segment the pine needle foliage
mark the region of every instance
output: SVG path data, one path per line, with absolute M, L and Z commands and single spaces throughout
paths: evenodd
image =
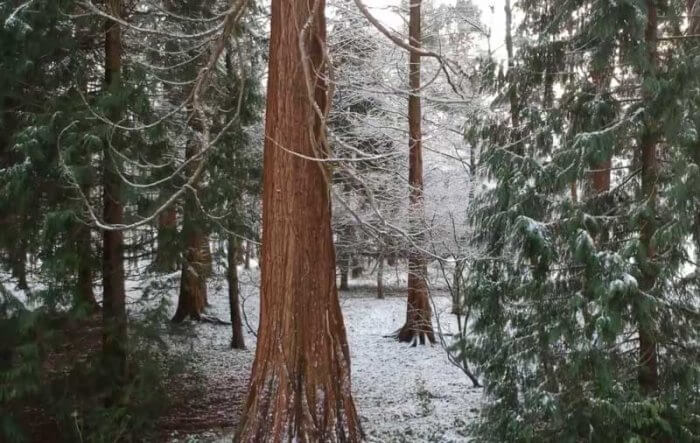
M 459 351 L 480 365 L 489 400 L 473 430 L 479 441 L 674 441 L 683 442 L 700 440 L 700 282 L 691 241 L 698 224 L 697 90 L 697 45 L 683 39 L 657 45 L 658 64 L 650 62 L 649 9 L 654 8 L 659 21 L 654 30 L 660 35 L 681 34 L 684 1 L 526 1 L 517 3 L 522 19 L 514 65 L 494 82 L 497 95 L 492 116 L 468 130 L 468 141 L 483 146 L 482 159 L 487 183 L 472 213 L 477 246 L 486 251 L 469 272 L 467 302 L 475 315 L 472 335 L 459 343 Z M 647 362 L 640 358 L 640 331 L 651 335 L 658 360 L 658 386 L 650 391 L 640 381 Z M 643 179 L 642 146 L 651 134 L 656 139 L 658 170 L 654 195 L 648 196 Z M 596 189 L 595 175 L 600 169 L 611 170 L 611 185 Z M 652 254 L 643 240 L 643 227 L 651 219 L 655 228 L 651 236 Z M 517 90 L 517 103 L 506 101 L 511 89 Z

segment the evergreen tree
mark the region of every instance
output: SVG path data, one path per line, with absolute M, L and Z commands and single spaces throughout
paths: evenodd
M 523 17 L 517 53 L 507 32 L 508 68 L 500 83 L 506 110 L 489 123 L 489 132 L 473 128 L 471 135 L 488 137 L 482 161 L 495 185 L 483 193 L 473 215 L 478 243 L 487 253 L 475 263 L 467 283 L 469 308 L 476 314 L 472 338 L 461 341 L 461 352 L 480 364 L 489 398 L 475 431 L 483 441 L 694 441 L 700 430 L 694 416 L 698 414 L 697 276 L 683 271 L 691 258 L 688 246 L 694 202 L 677 198 L 696 180 L 696 163 L 684 146 L 695 137 L 695 127 L 682 110 L 689 106 L 689 96 L 682 88 L 690 59 L 677 42 L 661 50 L 658 35 L 680 29 L 681 5 L 673 1 L 565 2 L 520 2 Z M 583 182 L 592 191 L 579 195 L 571 194 L 571 183 Z M 493 132 L 497 128 L 506 129 L 507 138 Z

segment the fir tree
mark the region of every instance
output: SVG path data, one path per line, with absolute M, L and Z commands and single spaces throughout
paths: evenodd
M 483 193 L 472 217 L 486 256 L 476 262 L 467 283 L 469 307 L 476 313 L 473 338 L 462 342 L 462 352 L 479 363 L 490 399 L 475 430 L 484 441 L 670 440 L 691 441 L 698 438 L 700 429 L 694 417 L 698 414 L 697 276 L 683 274 L 691 254 L 688 248 L 694 202 L 679 202 L 678 191 L 695 182 L 695 161 L 683 147 L 696 131 L 683 111 L 691 98 L 681 87 L 689 59 L 676 42 L 666 47 L 658 45 L 658 35 L 680 29 L 678 3 L 658 1 L 592 2 L 521 2 L 523 18 L 517 52 L 509 50 L 509 65 L 501 88 L 508 110 L 495 118 L 497 128 L 507 128 L 510 138 L 489 134 L 482 161 L 496 187 Z M 583 183 L 590 192 L 571 194 L 571 183 Z

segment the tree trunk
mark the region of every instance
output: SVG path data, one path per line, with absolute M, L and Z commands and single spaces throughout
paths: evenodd
M 455 260 L 455 268 L 453 277 L 452 292 L 452 306 L 451 313 L 454 315 L 463 315 L 462 285 L 462 275 L 464 268 L 466 260 L 462 259 Z
M 206 283 L 207 277 L 210 273 L 211 259 L 208 249 L 208 238 L 198 217 L 199 209 L 194 195 L 188 193 L 185 197 L 183 208 L 183 224 L 182 231 L 184 251 L 182 259 L 180 289 L 176 313 L 172 319 L 173 323 L 179 323 L 188 318 L 199 320 L 207 303 L 207 288 Z M 190 159 L 196 156 L 199 150 L 199 142 L 195 137 L 187 144 L 185 158 Z M 201 123 L 194 113 L 190 111 L 190 118 L 189 123 L 195 131 L 199 129 Z M 198 159 L 189 165 L 188 174 L 193 174 L 202 160 Z M 194 183 L 190 192 L 195 193 L 199 191 L 199 183 Z
M 12 248 L 10 252 L 11 257 L 12 275 L 17 281 L 17 288 L 21 290 L 25 290 L 29 289 L 27 279 L 26 260 L 27 262 L 26 243 L 26 238 L 19 238 L 15 245 Z
M 249 270 L 250 268 L 250 264 L 251 256 L 253 249 L 252 245 L 250 241 L 246 240 L 245 242 L 244 263 L 244 269 Z
M 384 261 L 385 261 L 383 253 L 380 253 L 378 257 L 377 274 L 377 298 L 382 299 L 384 298 L 384 277 L 383 279 L 384 273 Z
M 206 307 L 210 306 L 208 299 L 208 292 L 206 287 L 206 283 L 208 279 L 212 276 L 214 271 L 213 266 L 213 260 L 211 250 L 211 246 L 209 238 L 209 232 L 203 234 L 201 241 L 201 247 L 203 274 L 203 280 L 202 284 L 204 285 L 203 300 L 205 308 Z
M 653 243 L 653 236 L 656 229 L 656 184 L 658 180 L 658 168 L 656 154 L 657 134 L 653 122 L 647 120 L 644 127 L 641 142 L 642 182 L 642 198 L 646 205 L 646 212 L 642 219 L 640 229 L 640 244 L 642 256 L 640 290 L 648 293 L 652 291 L 656 282 L 656 273 L 653 262 L 655 258 L 655 247 Z M 652 394 L 658 388 L 657 346 L 653 331 L 653 317 L 650 312 L 638 313 L 640 353 L 639 383 L 641 388 L 645 393 Z M 645 33 L 649 62 L 649 68 L 645 75 L 655 75 L 657 60 L 656 50 L 657 36 L 657 12 L 655 0 L 647 0 L 647 24 Z
M 328 146 L 321 120 L 312 106 L 325 111 L 328 104 L 324 66 L 325 25 L 324 0 L 273 0 L 272 5 L 263 176 L 263 234 L 261 264 L 261 313 L 256 353 L 246 406 L 235 441 L 246 442 L 269 441 L 327 441 L 360 442 L 362 434 L 351 391 L 349 350 L 336 288 L 335 255 L 331 226 L 330 173 L 325 164 L 308 160 L 285 151 L 290 150 L 307 157 L 326 157 Z M 284 143 L 284 150 L 277 144 Z
M 85 225 L 79 224 L 76 229 L 76 250 L 78 255 L 77 290 L 77 305 L 87 308 L 90 313 L 99 311 L 100 308 L 95 298 L 93 287 L 92 257 L 91 238 L 90 239 L 91 232 L 89 227 Z M 83 191 L 85 195 L 89 195 L 88 189 L 84 187 Z
M 158 218 L 157 238 L 156 267 L 160 272 L 171 272 L 177 270 L 177 252 L 173 246 L 175 240 L 177 235 L 177 210 L 175 205 L 171 205 L 162 212 Z
M 347 260 L 352 263 L 351 264 L 352 269 L 351 272 L 351 276 L 355 279 L 361 277 L 364 270 L 360 259 L 357 258 L 357 256 L 352 256 Z
M 103 338 L 104 368 L 110 384 L 115 387 L 108 402 L 115 402 L 120 388 L 126 377 L 127 339 L 127 320 L 126 316 L 123 253 L 123 232 L 115 230 L 104 230 L 103 235 Z M 103 156 L 103 218 L 106 224 L 114 225 L 123 224 L 123 205 L 121 199 L 121 181 L 111 156 L 105 146 Z M 120 86 L 121 64 L 121 53 L 122 49 L 120 24 L 108 19 L 105 23 L 105 87 L 113 94 L 118 94 Z M 120 17 L 122 8 L 121 0 L 109 0 L 108 5 L 108 12 L 115 17 Z M 117 108 L 110 113 L 113 121 L 118 121 L 120 112 Z
M 347 290 L 349 289 L 348 278 L 349 271 L 348 267 L 349 267 L 344 257 L 342 257 L 341 262 L 339 267 L 341 276 L 340 281 L 340 290 Z
M 197 209 L 190 206 L 196 205 L 191 196 L 186 196 L 186 207 L 183 222 L 183 232 L 185 249 L 182 260 L 180 289 L 177 308 L 172 321 L 178 324 L 188 318 L 199 320 L 206 305 L 206 259 L 203 246 L 205 237 L 197 222 L 193 219 L 193 212 Z
M 408 263 L 408 296 L 406 322 L 398 332 L 398 341 L 426 344 L 426 340 L 432 343 L 436 342 L 432 326 L 432 318 L 427 281 L 427 268 L 423 254 L 419 248 L 422 243 L 421 226 L 424 214 L 423 189 L 423 171 L 422 150 L 420 84 L 420 55 L 411 51 L 409 59 L 409 80 L 411 93 L 408 100 L 409 152 L 409 169 L 410 203 L 409 224 L 413 238 L 419 247 L 409 252 Z M 421 0 L 411 1 L 409 23 L 409 38 L 411 46 L 418 48 L 421 46 Z
M 237 265 L 237 256 L 240 245 L 235 236 L 229 236 L 228 242 L 227 261 L 228 292 L 229 293 L 230 316 L 232 327 L 232 331 L 231 348 L 236 349 L 245 349 L 241 311 L 239 297 L 239 285 Z
M 506 26 L 505 27 L 505 39 L 507 58 L 507 67 L 508 71 L 506 75 L 508 80 L 508 91 L 507 91 L 510 109 L 511 125 L 512 130 L 511 135 L 511 141 L 514 145 L 512 151 L 519 155 L 523 155 L 523 148 L 522 143 L 517 143 L 521 137 L 519 113 L 518 93 L 516 83 L 513 79 L 514 69 L 515 68 L 512 33 L 512 9 L 510 0 L 505 0 L 504 10 Z

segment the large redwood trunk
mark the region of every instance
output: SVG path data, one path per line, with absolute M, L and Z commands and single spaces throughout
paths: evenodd
M 658 168 L 656 154 L 657 135 L 652 123 L 646 122 L 641 139 L 642 183 L 642 198 L 646 205 L 646 213 L 642 220 L 640 228 L 640 246 L 644 257 L 640 265 L 642 273 L 640 284 L 640 290 L 649 293 L 656 284 L 656 273 L 653 262 L 656 254 L 653 242 L 653 236 L 656 229 L 655 217 L 656 213 L 656 199 L 658 175 Z M 647 393 L 652 394 L 658 388 L 657 345 L 651 325 L 653 320 L 649 314 L 638 313 L 640 354 L 639 355 L 639 383 L 642 390 Z M 657 12 L 655 0 L 647 0 L 647 25 L 645 35 L 650 65 L 647 74 L 655 75 L 657 61 L 656 47 L 657 43 Z
M 245 349 L 239 294 L 239 283 L 237 265 L 237 257 L 240 247 L 239 241 L 235 237 L 231 235 L 228 240 L 227 263 L 227 274 L 229 298 L 230 314 L 232 329 L 231 349 Z
M 422 143 L 421 124 L 420 77 L 420 55 L 411 51 L 409 58 L 409 80 L 411 92 L 408 101 L 409 149 L 409 183 L 410 187 L 409 218 L 411 233 L 418 248 L 412 248 L 408 258 L 408 296 L 406 321 L 398 333 L 398 341 L 426 344 L 426 340 L 432 343 L 436 342 L 432 326 L 432 316 L 427 281 L 427 268 L 424 255 L 420 249 L 422 243 L 421 226 L 424 216 Z M 415 0 L 410 3 L 409 36 L 411 46 L 419 48 L 421 44 L 421 0 Z
M 351 393 L 349 350 L 336 288 L 335 255 L 331 226 L 330 173 L 325 164 L 302 158 L 294 153 L 309 157 L 324 157 L 328 147 L 320 119 L 311 106 L 314 100 L 321 111 L 326 109 L 328 101 L 324 76 L 325 17 L 323 0 L 272 0 L 272 10 L 263 176 L 263 236 L 261 260 L 261 310 L 257 346 L 246 406 L 235 442 L 326 441 L 357 442 L 361 440 L 361 429 Z M 302 57 L 301 45 L 308 57 Z
M 118 388 L 126 376 L 127 334 L 127 321 L 126 317 L 123 254 L 123 235 L 121 231 L 104 230 L 103 235 L 103 334 L 104 368 L 110 378 L 109 382 Z M 121 199 L 121 182 L 107 147 L 104 152 L 103 181 L 103 218 L 106 223 L 112 225 L 123 224 L 123 205 Z M 110 20 L 105 21 L 105 83 L 108 90 L 116 94 L 120 86 L 121 60 L 121 30 L 119 24 Z M 110 0 L 107 5 L 109 14 L 117 17 L 121 16 L 121 0 Z M 119 110 L 112 110 L 111 115 L 114 121 L 118 120 Z M 117 400 L 113 397 L 110 401 Z

